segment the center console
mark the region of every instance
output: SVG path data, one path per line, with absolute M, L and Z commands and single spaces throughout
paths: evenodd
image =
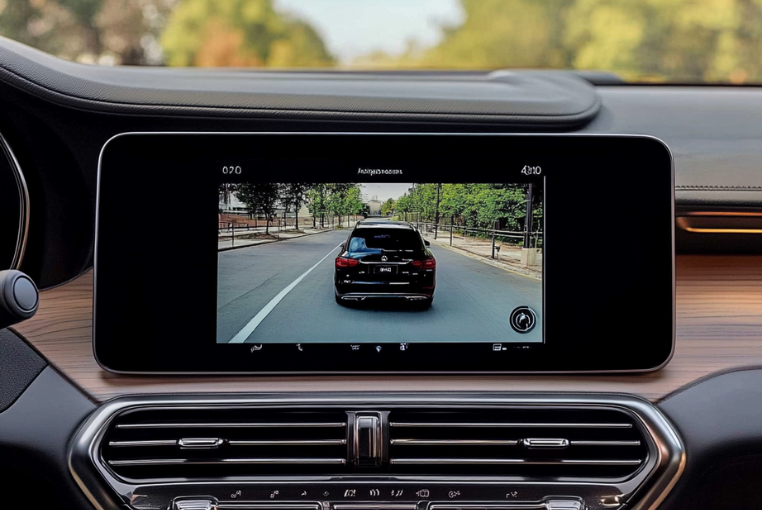
M 94 305 L 94 354 L 104 369 L 124 374 L 365 374 L 373 381 L 379 374 L 561 372 L 647 372 L 664 366 L 674 350 L 673 164 L 665 144 L 649 137 L 283 133 L 128 133 L 109 140 L 100 157 Z M 353 393 L 124 397 L 107 402 L 83 425 L 70 450 L 71 473 L 94 504 L 105 510 L 116 503 L 133 510 L 536 510 L 655 509 L 678 479 L 686 462 L 683 446 L 672 425 L 649 402 L 627 396 L 592 394 Z M 159 189 L 178 198 L 184 209 L 183 222 L 150 206 Z

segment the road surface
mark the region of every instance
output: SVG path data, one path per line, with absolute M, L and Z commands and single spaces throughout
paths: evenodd
M 430 247 L 437 261 L 437 282 L 433 305 L 425 310 L 416 309 L 412 304 L 370 301 L 341 307 L 334 299 L 333 278 L 335 256 L 341 251 L 337 246 L 347 238 L 349 230 L 317 234 L 284 241 L 218 253 L 219 265 L 217 341 L 221 343 L 259 343 L 282 342 L 286 343 L 444 342 L 541 342 L 542 281 L 517 275 L 439 246 Z M 525 335 L 516 334 L 509 325 L 510 311 L 521 305 L 531 306 L 539 315 L 539 323 L 534 330 Z

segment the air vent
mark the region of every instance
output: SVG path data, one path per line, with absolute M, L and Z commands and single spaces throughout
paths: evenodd
M 540 479 L 573 478 L 625 479 L 638 472 L 648 460 L 649 450 L 641 430 L 632 416 L 619 410 L 605 409 L 558 409 L 509 408 L 494 410 L 445 409 L 430 411 L 394 410 L 389 417 L 389 453 L 391 470 L 401 474 L 521 476 Z
M 292 474 L 298 469 L 302 474 L 331 474 L 344 471 L 347 461 L 347 433 L 348 415 L 342 411 L 257 409 L 243 407 L 236 409 L 207 408 L 189 409 L 147 409 L 130 411 L 120 414 L 111 424 L 101 444 L 101 453 L 104 464 L 120 477 L 129 480 L 190 478 L 217 479 L 229 476 L 242 476 Z

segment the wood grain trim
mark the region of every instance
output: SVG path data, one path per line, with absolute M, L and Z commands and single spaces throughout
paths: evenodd
M 677 260 L 677 340 L 675 357 L 663 370 L 644 375 L 536 376 L 281 376 L 259 377 L 128 376 L 111 374 L 102 370 L 93 359 L 91 343 L 92 295 L 93 280 L 91 271 L 63 286 L 43 292 L 38 314 L 15 328 L 57 368 L 97 401 L 128 394 L 154 393 L 256 392 L 375 391 L 571 391 L 620 392 L 636 394 L 655 401 L 683 385 L 717 371 L 752 365 L 761 365 L 761 311 L 762 295 L 761 256 L 679 256 Z

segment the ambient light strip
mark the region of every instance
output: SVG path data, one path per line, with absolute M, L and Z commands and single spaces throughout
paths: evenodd
M 716 212 L 696 211 L 684 213 L 684 216 L 699 216 L 722 217 L 761 217 L 763 213 L 759 212 L 744 212 L 726 211 Z
M 727 223 L 734 223 L 735 218 L 743 218 L 746 223 L 756 226 L 756 218 L 761 219 L 762 212 L 713 211 L 712 212 L 704 211 L 692 211 L 680 216 L 676 218 L 677 225 L 686 232 L 706 234 L 762 234 L 762 229 L 760 224 L 758 228 L 745 228 L 742 226 L 730 227 L 726 226 Z M 701 225 L 701 220 L 705 221 L 706 218 L 723 220 L 716 226 L 707 226 Z M 693 222 L 688 220 L 699 220 Z M 720 225 L 724 222 L 726 225 Z
M 685 231 L 693 233 L 705 233 L 709 234 L 713 233 L 734 234 L 761 234 L 763 230 L 759 229 L 732 229 L 710 228 L 704 228 L 682 227 Z

